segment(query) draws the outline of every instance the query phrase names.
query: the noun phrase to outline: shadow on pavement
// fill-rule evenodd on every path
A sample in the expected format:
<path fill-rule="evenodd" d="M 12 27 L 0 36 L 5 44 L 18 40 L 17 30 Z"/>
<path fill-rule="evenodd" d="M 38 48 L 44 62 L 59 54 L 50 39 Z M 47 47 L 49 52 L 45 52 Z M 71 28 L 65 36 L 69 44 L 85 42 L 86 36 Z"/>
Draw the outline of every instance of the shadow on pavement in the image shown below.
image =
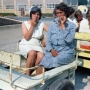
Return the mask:
<path fill-rule="evenodd" d="M 75 79 L 76 77 L 75 82 L 75 90 L 90 90 L 90 87 L 87 86 L 90 86 L 90 69 L 85 68 L 81 67 L 78 66 L 77 71 L 76 69 L 76 74 Z M 78 83 L 78 84 L 77 85 L 77 83 Z"/>

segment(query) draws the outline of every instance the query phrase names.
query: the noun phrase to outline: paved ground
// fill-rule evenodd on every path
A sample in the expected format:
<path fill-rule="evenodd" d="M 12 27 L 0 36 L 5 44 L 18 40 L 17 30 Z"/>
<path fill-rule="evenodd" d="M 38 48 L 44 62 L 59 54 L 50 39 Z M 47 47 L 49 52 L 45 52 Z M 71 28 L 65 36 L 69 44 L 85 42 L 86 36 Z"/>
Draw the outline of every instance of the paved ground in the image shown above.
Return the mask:
<path fill-rule="evenodd" d="M 14 52 L 16 48 L 16 44 L 18 41 L 18 40 L 22 39 L 21 26 L 22 25 L 16 25 L 14 26 L 9 26 L 5 27 L 1 26 L 3 27 L 0 26 L 0 49 L 6 51 L 10 52 Z"/>
<path fill-rule="evenodd" d="M 83 67 L 78 67 L 78 69 L 76 71 L 76 77 L 75 90 L 90 90 L 90 69 L 82 68 Z"/>
<path fill-rule="evenodd" d="M 2 50 L 10 52 L 15 52 L 16 50 L 16 44 L 18 41 L 18 40 L 22 39 L 21 25 L 16 25 L 12 26 L 4 26 L 6 27 L 0 26 L 0 50 Z M 75 90 L 90 90 L 90 69 L 87 69 L 79 67 L 78 68 L 76 71 L 76 77 Z"/>

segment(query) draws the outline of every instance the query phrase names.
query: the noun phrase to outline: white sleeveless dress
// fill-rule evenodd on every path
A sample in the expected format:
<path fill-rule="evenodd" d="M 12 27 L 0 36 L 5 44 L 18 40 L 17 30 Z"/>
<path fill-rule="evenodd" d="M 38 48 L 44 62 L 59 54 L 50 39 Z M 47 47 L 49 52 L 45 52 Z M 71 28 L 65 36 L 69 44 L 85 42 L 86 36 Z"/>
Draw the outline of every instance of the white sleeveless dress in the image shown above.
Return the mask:
<path fill-rule="evenodd" d="M 19 49 L 21 54 L 26 58 L 27 58 L 27 55 L 30 50 L 32 50 L 39 51 L 44 53 L 44 52 L 43 48 L 41 44 L 41 40 L 43 36 L 43 33 L 44 23 L 40 22 L 38 22 L 38 24 L 34 29 L 32 36 L 32 38 L 29 38 L 31 39 L 27 41 L 24 37 L 19 44 Z M 27 29 L 29 30 L 31 25 L 27 22 L 29 21 L 24 21 L 24 25 L 25 24 Z"/>

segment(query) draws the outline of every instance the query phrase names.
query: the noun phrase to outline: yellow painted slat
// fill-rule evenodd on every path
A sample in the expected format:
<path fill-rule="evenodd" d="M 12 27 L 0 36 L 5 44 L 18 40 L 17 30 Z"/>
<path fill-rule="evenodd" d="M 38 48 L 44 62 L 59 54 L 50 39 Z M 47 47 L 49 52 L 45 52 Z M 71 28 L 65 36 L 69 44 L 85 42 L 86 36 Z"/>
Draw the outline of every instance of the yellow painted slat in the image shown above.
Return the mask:
<path fill-rule="evenodd" d="M 90 58 L 90 53 L 82 52 L 81 53 L 80 51 L 79 56 Z"/>
<path fill-rule="evenodd" d="M 84 65 L 82 66 L 90 69 L 90 60 L 84 60 Z"/>
<path fill-rule="evenodd" d="M 83 32 L 85 33 L 77 32 L 76 31 L 75 38 L 75 39 L 79 40 L 83 40 L 90 41 L 90 33 L 87 33 Z"/>
<path fill-rule="evenodd" d="M 90 41 L 90 33 L 80 32 L 76 32 L 75 37 L 75 39 L 80 40 Z M 76 50 L 80 52 L 79 55 L 80 56 L 90 58 L 90 50 L 80 48 L 79 45 L 80 47 L 80 42 L 76 44 L 79 44 L 75 47 L 77 47 Z"/>

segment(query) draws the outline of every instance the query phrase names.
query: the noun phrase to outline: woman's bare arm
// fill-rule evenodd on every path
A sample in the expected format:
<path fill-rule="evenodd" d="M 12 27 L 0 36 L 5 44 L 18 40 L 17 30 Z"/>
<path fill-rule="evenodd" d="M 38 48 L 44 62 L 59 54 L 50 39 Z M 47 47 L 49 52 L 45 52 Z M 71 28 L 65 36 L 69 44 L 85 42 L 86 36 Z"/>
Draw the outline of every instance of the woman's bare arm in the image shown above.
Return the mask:
<path fill-rule="evenodd" d="M 42 41 L 42 46 L 45 47 L 46 47 L 46 37 L 45 35 Z M 45 23 L 44 25 L 44 29 L 47 33 L 48 29 L 48 27 Z"/>
<path fill-rule="evenodd" d="M 25 39 L 28 40 L 31 38 L 35 25 L 36 27 L 37 22 L 36 22 L 32 20 L 31 21 L 31 25 L 29 30 L 27 29 L 24 23 L 22 23 L 22 32 Z"/>
<path fill-rule="evenodd" d="M 44 25 L 44 29 L 47 33 L 48 29 L 48 27 L 45 23 Z"/>

